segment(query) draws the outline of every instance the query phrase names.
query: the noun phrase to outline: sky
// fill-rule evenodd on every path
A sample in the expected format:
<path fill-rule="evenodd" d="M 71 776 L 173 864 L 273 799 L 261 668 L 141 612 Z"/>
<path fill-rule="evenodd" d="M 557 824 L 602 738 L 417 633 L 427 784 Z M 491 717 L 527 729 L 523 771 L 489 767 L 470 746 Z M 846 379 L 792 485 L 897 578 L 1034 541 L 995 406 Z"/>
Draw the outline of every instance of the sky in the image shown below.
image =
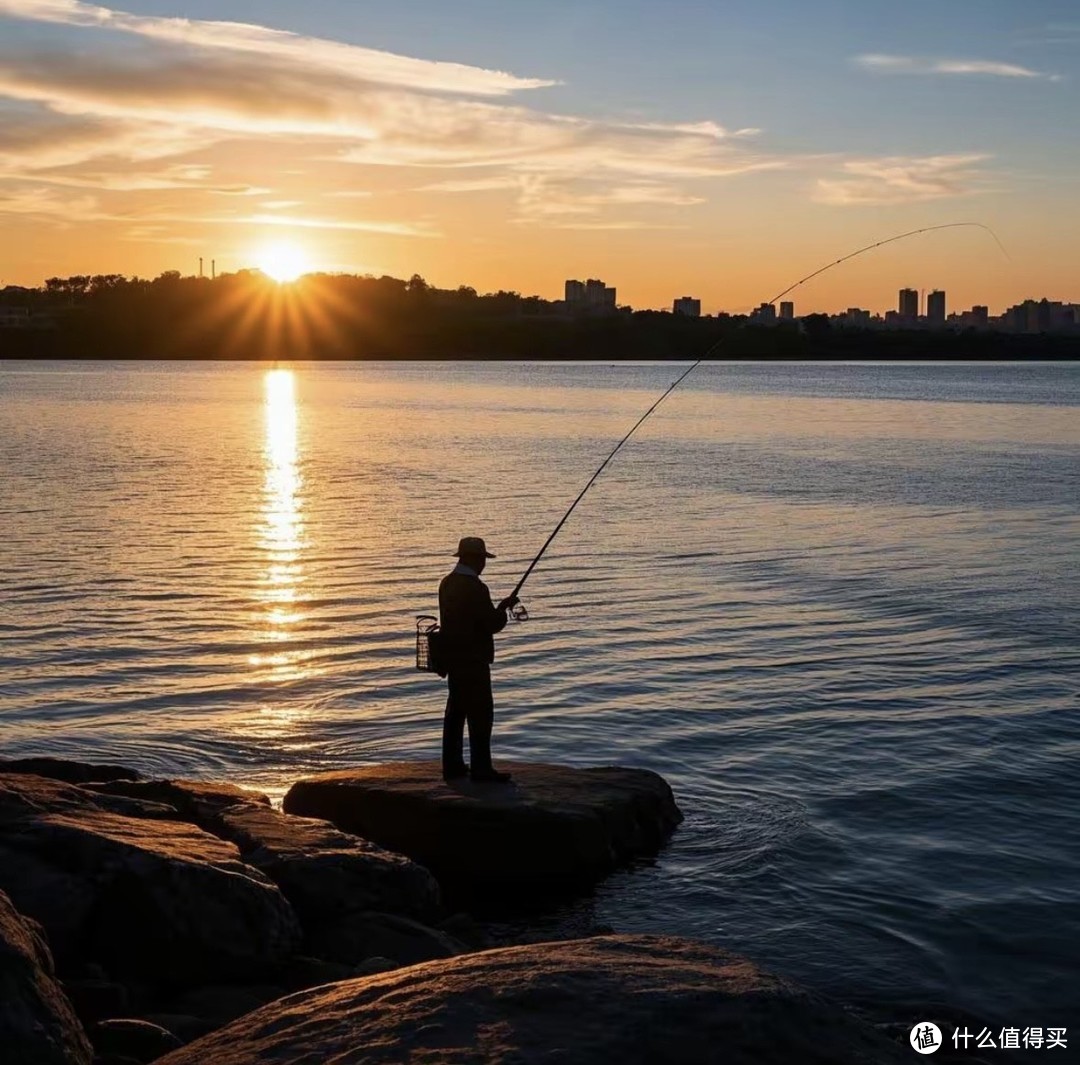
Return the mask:
<path fill-rule="evenodd" d="M 620 305 L 663 308 L 680 295 L 698 296 L 705 312 L 748 310 L 824 263 L 898 232 L 960 220 L 991 226 L 1006 252 L 980 228 L 950 229 L 897 242 L 829 272 L 794 292 L 797 312 L 894 308 L 899 287 L 947 290 L 950 310 L 988 303 L 993 314 L 1026 297 L 1080 301 L 1080 8 L 1075 0 L 906 0 L 784 0 L 546 1 L 344 0 L 119 0 L 116 7 L 74 0 L 0 0 L 0 286 L 84 273 L 197 273 L 199 256 L 222 272 L 255 266 L 425 277 L 432 285 L 561 297 L 565 278 L 600 278 L 617 288 Z"/>

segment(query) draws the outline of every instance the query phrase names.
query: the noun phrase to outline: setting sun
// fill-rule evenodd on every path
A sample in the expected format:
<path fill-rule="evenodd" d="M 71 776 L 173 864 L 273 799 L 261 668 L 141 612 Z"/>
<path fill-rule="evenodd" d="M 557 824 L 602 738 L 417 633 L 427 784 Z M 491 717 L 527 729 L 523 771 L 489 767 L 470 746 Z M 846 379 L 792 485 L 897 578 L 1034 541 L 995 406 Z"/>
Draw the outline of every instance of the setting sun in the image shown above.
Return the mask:
<path fill-rule="evenodd" d="M 306 252 L 294 244 L 287 242 L 277 242 L 262 246 L 256 254 L 256 265 L 261 271 L 274 280 L 282 283 L 294 281 L 310 269 L 310 263 Z"/>

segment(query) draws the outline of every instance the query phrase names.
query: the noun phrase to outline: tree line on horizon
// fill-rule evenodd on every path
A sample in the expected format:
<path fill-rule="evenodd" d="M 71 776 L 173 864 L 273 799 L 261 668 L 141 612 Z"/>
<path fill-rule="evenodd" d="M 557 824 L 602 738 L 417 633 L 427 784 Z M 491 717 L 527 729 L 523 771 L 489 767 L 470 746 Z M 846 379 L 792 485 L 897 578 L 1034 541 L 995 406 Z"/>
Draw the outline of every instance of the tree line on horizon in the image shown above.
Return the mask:
<path fill-rule="evenodd" d="M 48 278 L 40 288 L 0 288 L 0 307 L 26 307 L 36 328 L 0 328 L 0 357 L 200 359 L 699 359 L 711 351 L 720 359 L 937 358 L 1023 358 L 1076 357 L 1076 341 L 1019 335 L 891 332 L 832 329 L 827 315 L 807 315 L 795 323 L 759 326 L 738 315 L 693 318 L 662 311 L 620 309 L 613 313 L 570 314 L 563 303 L 503 290 L 482 295 L 469 286 L 439 290 L 415 273 L 410 279 L 314 273 L 281 285 L 255 269 L 206 278 L 168 271 L 151 280 L 112 274 Z"/>

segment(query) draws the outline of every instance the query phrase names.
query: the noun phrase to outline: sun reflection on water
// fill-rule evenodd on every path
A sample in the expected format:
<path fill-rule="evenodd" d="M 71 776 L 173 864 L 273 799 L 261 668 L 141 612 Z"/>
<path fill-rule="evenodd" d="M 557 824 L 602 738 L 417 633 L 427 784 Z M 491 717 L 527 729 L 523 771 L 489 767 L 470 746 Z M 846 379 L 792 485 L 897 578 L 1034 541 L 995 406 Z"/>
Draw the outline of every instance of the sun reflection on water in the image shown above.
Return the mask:
<path fill-rule="evenodd" d="M 259 638 L 268 645 L 264 652 L 251 655 L 248 662 L 260 671 L 260 679 L 271 682 L 293 681 L 312 675 L 312 651 L 276 646 L 296 640 L 298 627 L 305 619 L 303 588 L 305 580 L 302 555 L 305 546 L 303 504 L 298 442 L 298 420 L 294 372 L 286 369 L 273 369 L 266 372 L 264 383 L 265 457 L 266 469 L 263 490 L 262 519 L 257 531 L 257 542 L 265 557 L 265 573 L 258 592 Z M 262 709 L 271 724 L 286 725 L 275 707 L 267 706 Z"/>

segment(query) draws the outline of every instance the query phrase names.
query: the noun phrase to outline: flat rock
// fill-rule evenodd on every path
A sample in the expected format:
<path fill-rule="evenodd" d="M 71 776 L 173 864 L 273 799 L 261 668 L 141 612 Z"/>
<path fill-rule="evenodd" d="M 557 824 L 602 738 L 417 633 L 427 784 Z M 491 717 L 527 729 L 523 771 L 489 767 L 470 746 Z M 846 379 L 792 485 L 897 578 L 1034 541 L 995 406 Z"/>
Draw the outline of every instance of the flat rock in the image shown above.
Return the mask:
<path fill-rule="evenodd" d="M 237 844 L 244 861 L 260 869 L 281 888 L 307 928 L 348 914 L 369 910 L 383 910 L 423 919 L 435 916 L 440 908 L 439 886 L 429 870 L 403 856 L 386 850 L 362 838 L 341 831 L 327 821 L 282 814 L 268 806 L 245 804 L 220 811 L 215 820 L 217 834 Z"/>
<path fill-rule="evenodd" d="M 552 1065 L 557 1062 L 579 1065 L 792 1065 L 902 1065 L 912 1054 L 834 1004 L 721 949 L 682 939 L 644 936 L 615 936 L 501 949 L 432 962 L 301 992 L 270 1004 L 161 1059 L 158 1065 L 285 1065 L 329 1061 L 361 1065 L 423 1061 L 427 1065 Z"/>
<path fill-rule="evenodd" d="M 81 784 L 92 781 L 138 780 L 141 776 L 137 771 L 129 768 L 107 764 L 89 763 L 43 756 L 18 759 L 0 759 L 0 773 L 25 773 L 75 784 Z"/>
<path fill-rule="evenodd" d="M 217 818 L 221 811 L 239 805 L 249 805 L 270 808 L 270 799 L 263 793 L 227 783 L 174 779 L 153 780 L 114 780 L 103 783 L 88 784 L 87 789 L 100 793 L 168 805 L 175 810 L 180 819 L 189 821 L 208 831 L 216 833 Z"/>
<path fill-rule="evenodd" d="M 295 914 L 276 886 L 260 871 L 242 862 L 237 847 L 187 823 L 143 815 L 155 809 L 176 813 L 169 807 L 126 797 L 106 795 L 34 776 L 0 774 L 0 885 L 20 909 L 43 923 L 55 951 L 77 961 L 89 957 L 103 963 L 111 974 L 182 983 L 258 971 L 293 954 L 302 934 Z"/>
<path fill-rule="evenodd" d="M 513 780 L 507 784 L 474 784 L 467 780 L 443 782 L 438 762 L 400 762 L 326 773 L 300 780 L 288 791 L 283 804 L 287 813 L 328 819 L 340 828 L 410 857 L 431 870 L 447 894 L 457 901 L 499 898 L 520 903 L 591 885 L 628 859 L 654 854 L 682 818 L 667 782 L 649 770 L 610 767 L 582 768 L 536 764 L 510 764 Z"/>
<path fill-rule="evenodd" d="M 7 895 L 0 890 L 0 1055 L 5 1065 L 90 1065 L 93 1054 L 90 1045 L 70 1003 L 54 977 L 52 958 L 38 928 L 18 912 Z"/>
<path fill-rule="evenodd" d="M 18 821 L 36 813 L 49 812 L 75 813 L 86 810 L 96 810 L 132 817 L 165 820 L 177 818 L 176 809 L 162 803 L 133 798 L 98 793 L 89 789 L 54 779 L 25 773 L 9 774 L 0 772 L 0 825 L 13 821 Z"/>

